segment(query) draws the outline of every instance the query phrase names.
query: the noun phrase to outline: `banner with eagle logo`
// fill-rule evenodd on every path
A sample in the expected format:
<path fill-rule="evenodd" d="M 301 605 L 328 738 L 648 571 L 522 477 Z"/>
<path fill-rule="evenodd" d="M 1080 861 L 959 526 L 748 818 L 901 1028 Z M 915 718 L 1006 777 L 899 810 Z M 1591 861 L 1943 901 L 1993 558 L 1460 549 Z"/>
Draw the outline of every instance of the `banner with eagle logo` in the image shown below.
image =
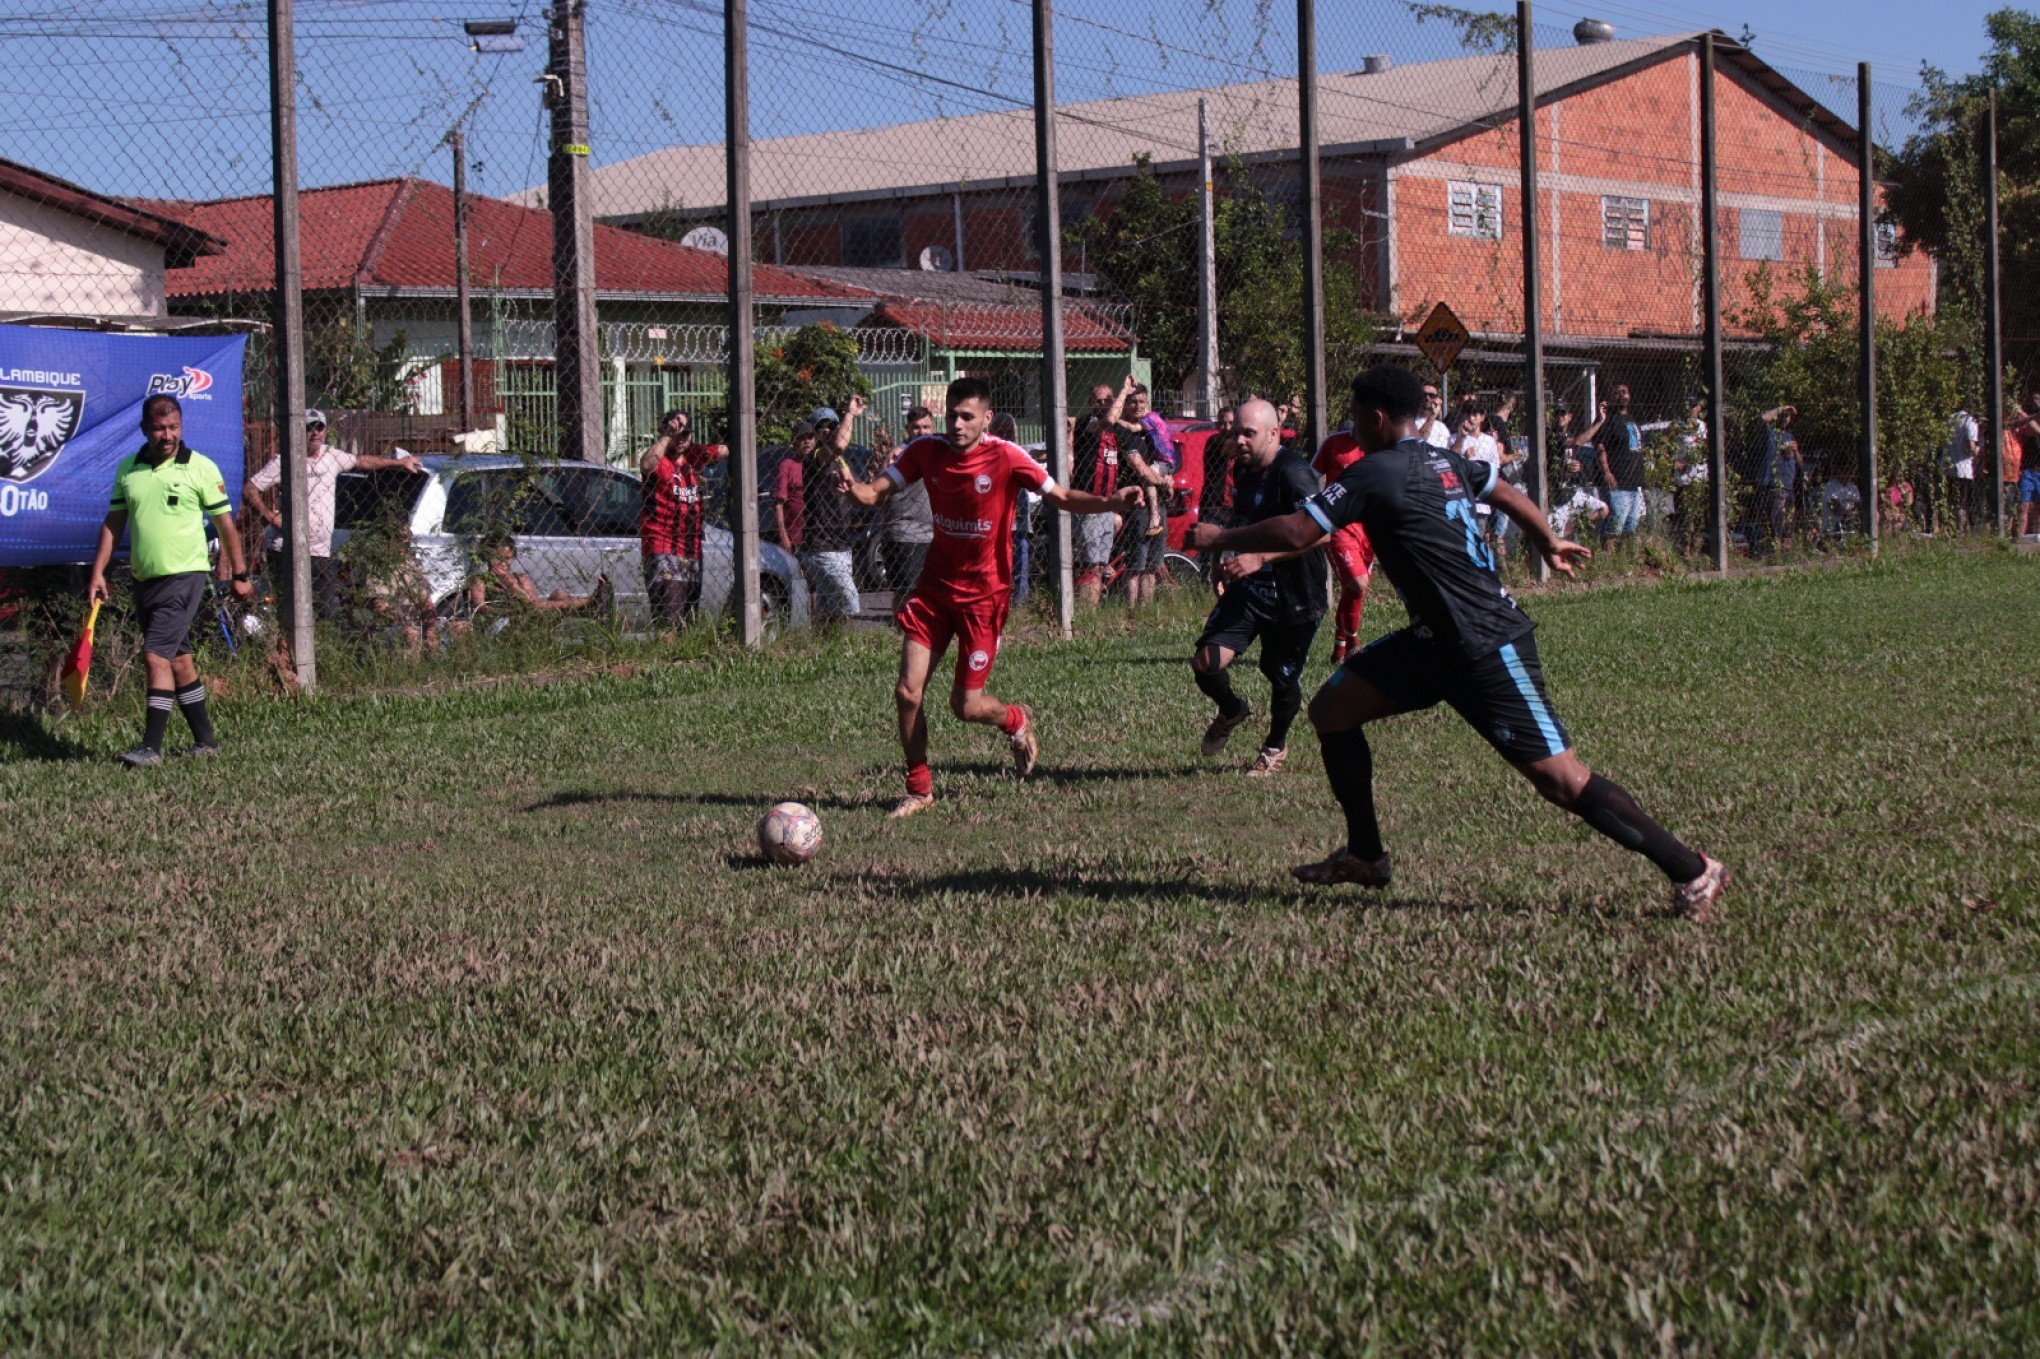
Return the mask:
<path fill-rule="evenodd" d="M 0 567 L 79 563 L 90 561 L 118 461 L 141 446 L 140 418 L 143 401 L 158 392 L 177 396 L 184 411 L 184 442 L 219 465 L 237 509 L 244 462 L 242 387 L 246 335 L 202 337 L 104 333 L 0 323 Z"/>

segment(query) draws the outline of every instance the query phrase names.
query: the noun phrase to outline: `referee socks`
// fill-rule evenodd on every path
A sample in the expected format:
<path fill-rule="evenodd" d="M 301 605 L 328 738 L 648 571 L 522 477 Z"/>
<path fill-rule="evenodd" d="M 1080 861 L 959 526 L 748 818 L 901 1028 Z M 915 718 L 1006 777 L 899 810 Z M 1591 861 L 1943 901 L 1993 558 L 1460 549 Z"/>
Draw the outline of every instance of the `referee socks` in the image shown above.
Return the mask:
<path fill-rule="evenodd" d="M 162 749 L 173 704 L 173 694 L 171 690 L 150 688 L 146 695 L 145 730 L 142 744 L 146 748 L 159 754 Z"/>
<path fill-rule="evenodd" d="M 207 691 L 202 681 L 195 680 L 190 684 L 179 689 L 175 693 L 176 703 L 188 724 L 197 746 L 213 746 L 217 744 L 217 738 L 207 710 Z M 157 730 L 153 744 L 160 748 L 162 732 Z M 151 694 L 151 721 L 155 721 L 154 702 L 155 694 Z M 167 727 L 167 704 L 163 723 Z"/>

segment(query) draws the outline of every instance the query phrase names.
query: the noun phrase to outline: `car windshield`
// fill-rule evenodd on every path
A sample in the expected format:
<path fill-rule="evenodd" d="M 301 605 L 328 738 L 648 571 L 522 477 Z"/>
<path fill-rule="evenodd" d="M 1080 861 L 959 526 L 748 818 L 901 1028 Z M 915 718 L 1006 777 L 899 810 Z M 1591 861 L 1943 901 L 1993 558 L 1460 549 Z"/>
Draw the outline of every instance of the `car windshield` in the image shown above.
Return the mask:
<path fill-rule="evenodd" d="M 404 469 L 391 468 L 373 472 L 351 471 L 340 474 L 337 481 L 335 501 L 335 529 L 352 529 L 371 523 L 408 519 L 426 480 Z"/>

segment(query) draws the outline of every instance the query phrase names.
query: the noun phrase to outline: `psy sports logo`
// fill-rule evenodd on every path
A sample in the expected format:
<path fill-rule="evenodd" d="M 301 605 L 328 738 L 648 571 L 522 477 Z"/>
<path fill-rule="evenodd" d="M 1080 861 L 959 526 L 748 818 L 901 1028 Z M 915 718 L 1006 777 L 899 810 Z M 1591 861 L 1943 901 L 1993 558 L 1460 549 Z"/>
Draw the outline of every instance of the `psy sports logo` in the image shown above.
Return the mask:
<path fill-rule="evenodd" d="M 52 466 L 80 426 L 86 397 L 84 389 L 64 386 L 0 385 L 0 481 L 19 484 L 32 480 Z M 76 382 L 76 374 L 49 374 L 59 382 Z"/>
<path fill-rule="evenodd" d="M 206 370 L 185 366 L 179 374 L 153 374 L 149 381 L 147 395 L 152 396 L 166 394 L 182 400 L 211 400 L 209 392 L 214 383 L 213 375 Z"/>

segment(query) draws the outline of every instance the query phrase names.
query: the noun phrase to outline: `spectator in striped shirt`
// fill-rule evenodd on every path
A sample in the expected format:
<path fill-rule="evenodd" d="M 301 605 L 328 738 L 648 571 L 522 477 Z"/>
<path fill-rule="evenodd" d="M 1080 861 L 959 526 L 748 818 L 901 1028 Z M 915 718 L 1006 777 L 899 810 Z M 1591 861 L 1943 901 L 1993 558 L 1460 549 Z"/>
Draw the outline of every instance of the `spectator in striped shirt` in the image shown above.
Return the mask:
<path fill-rule="evenodd" d="M 676 410 L 665 413 L 657 436 L 641 458 L 641 497 L 640 530 L 644 575 L 655 621 L 675 624 L 690 615 L 698 603 L 701 591 L 703 506 L 699 471 L 726 454 L 725 447 L 690 441 L 691 418 L 687 412 Z"/>

